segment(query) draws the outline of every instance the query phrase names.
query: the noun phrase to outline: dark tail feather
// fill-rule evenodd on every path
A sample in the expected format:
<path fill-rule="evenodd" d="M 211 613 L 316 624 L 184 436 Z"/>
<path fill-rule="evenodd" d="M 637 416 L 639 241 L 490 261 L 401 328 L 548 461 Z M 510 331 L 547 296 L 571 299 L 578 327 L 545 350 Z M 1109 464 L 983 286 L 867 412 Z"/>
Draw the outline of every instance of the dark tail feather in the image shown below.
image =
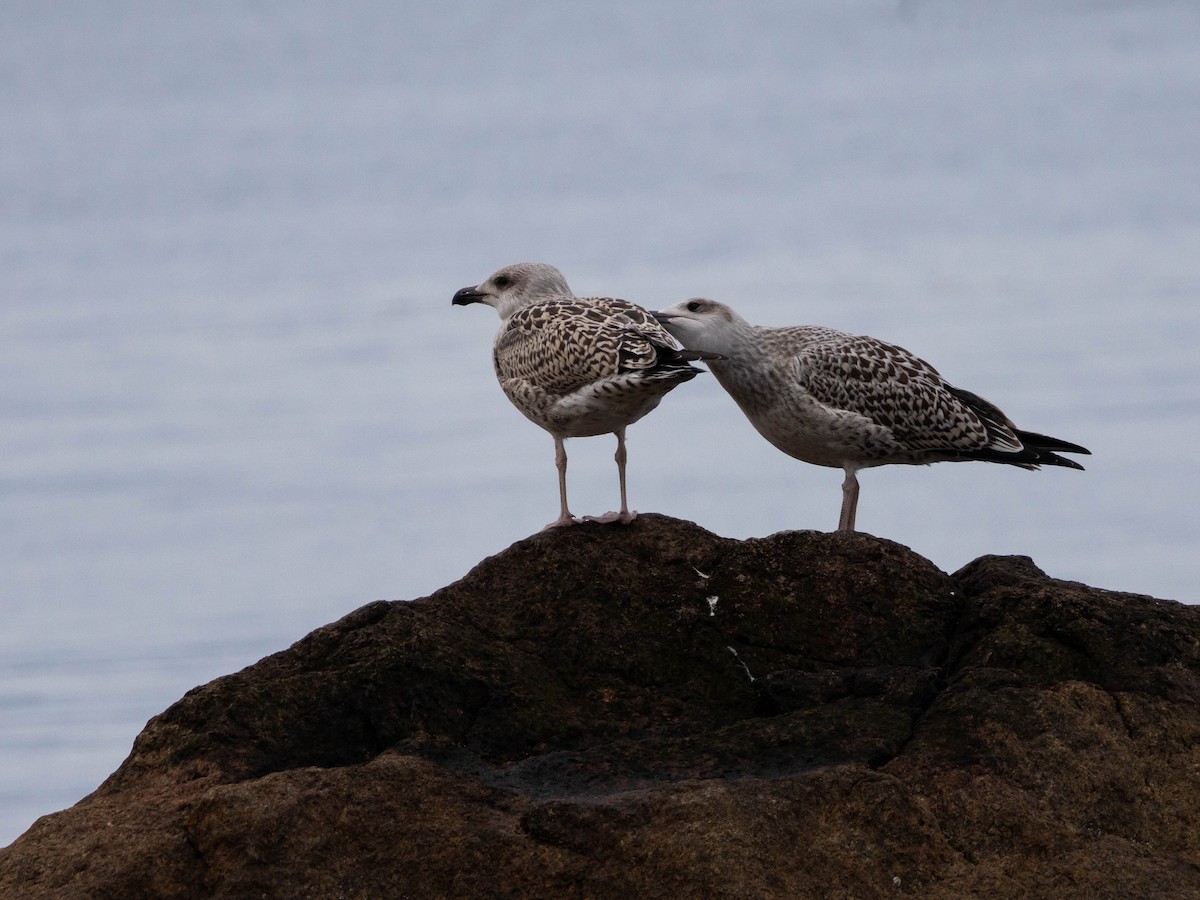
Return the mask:
<path fill-rule="evenodd" d="M 1035 470 L 1044 465 L 1058 466 L 1080 470 L 1085 469 L 1082 465 L 1048 450 L 1027 445 L 1019 451 L 1009 451 L 986 448 L 954 452 L 948 456 L 953 459 L 973 460 L 1000 463 L 1017 466 L 1031 470 Z"/>
<path fill-rule="evenodd" d="M 1017 431 L 1017 435 L 1024 445 L 1027 451 L 1031 451 L 1036 454 L 1036 458 L 1030 462 L 1034 465 L 1053 465 L 1082 470 L 1083 466 L 1076 462 L 1058 455 L 1058 452 L 1063 452 L 1090 455 L 1090 451 L 1079 445 L 1059 439 L 1031 432 Z"/>
<path fill-rule="evenodd" d="M 948 390 L 969 406 L 985 423 L 989 428 L 1014 433 L 1024 447 L 1018 451 L 986 449 L 966 452 L 965 458 L 1004 463 L 1034 469 L 1042 465 L 1051 465 L 1083 470 L 1084 466 L 1057 454 L 1062 452 L 1090 455 L 1090 451 L 1079 445 L 1046 435 L 1018 430 L 998 407 L 981 397 L 968 391 L 948 386 Z"/>
<path fill-rule="evenodd" d="M 1029 432 L 1015 431 L 1024 446 L 1020 451 L 1011 451 L 986 448 L 962 452 L 957 458 L 1001 463 L 1018 466 L 1028 469 L 1036 469 L 1044 465 L 1057 466 L 1081 470 L 1085 469 L 1079 463 L 1058 455 L 1057 451 L 1086 454 L 1090 455 L 1090 451 L 1078 445 L 1057 439 Z"/>
<path fill-rule="evenodd" d="M 1018 431 L 1017 435 L 1026 446 L 1031 446 L 1039 450 L 1043 450 L 1074 453 L 1086 455 L 1091 455 L 1089 450 L 1079 445 L 1055 438 L 1031 432 Z"/>
<path fill-rule="evenodd" d="M 685 364 L 692 361 L 721 360 L 726 358 L 718 354 L 702 351 L 695 351 L 681 348 L 677 348 L 654 343 L 660 365 L 676 365 Z"/>
<path fill-rule="evenodd" d="M 680 383 L 691 379 L 705 371 L 692 365 L 692 361 L 712 360 L 725 358 L 716 354 L 676 348 L 654 342 L 656 357 L 653 367 L 642 369 L 642 374 L 657 380 L 664 379 Z"/>
<path fill-rule="evenodd" d="M 680 349 L 675 351 L 679 359 L 691 361 L 719 361 L 727 359 L 722 355 L 710 352 L 690 350 L 686 349 Z"/>

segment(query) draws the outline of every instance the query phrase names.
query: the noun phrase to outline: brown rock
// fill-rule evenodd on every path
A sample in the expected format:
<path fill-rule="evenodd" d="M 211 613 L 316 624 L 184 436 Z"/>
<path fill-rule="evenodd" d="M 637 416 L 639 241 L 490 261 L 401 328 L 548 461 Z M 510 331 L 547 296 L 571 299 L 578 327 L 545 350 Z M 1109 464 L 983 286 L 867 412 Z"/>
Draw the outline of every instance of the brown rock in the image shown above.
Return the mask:
<path fill-rule="evenodd" d="M 42 819 L 0 855 L 0 897 L 41 897 L 622 897 L 1196 897 L 1200 887 L 1200 612 L 1191 607 L 1049 579 L 1026 558 L 981 558 L 951 577 L 899 545 L 860 534 L 787 533 L 739 543 L 662 516 L 641 516 L 631 527 L 585 526 L 532 537 L 481 563 L 462 580 L 420 601 L 370 604 L 247 669 L 195 689 L 147 725 L 124 764 L 98 790 L 71 809 Z"/>

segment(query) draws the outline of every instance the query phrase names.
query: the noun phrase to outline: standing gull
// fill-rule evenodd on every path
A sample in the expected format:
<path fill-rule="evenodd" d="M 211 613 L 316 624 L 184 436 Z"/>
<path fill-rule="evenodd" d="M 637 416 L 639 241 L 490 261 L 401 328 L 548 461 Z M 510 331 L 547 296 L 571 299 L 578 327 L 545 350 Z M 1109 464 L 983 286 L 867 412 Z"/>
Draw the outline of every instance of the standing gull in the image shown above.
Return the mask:
<path fill-rule="evenodd" d="M 576 298 L 557 268 L 540 263 L 521 263 L 504 267 L 477 286 L 463 288 L 453 295 L 452 304 L 484 303 L 496 309 L 503 321 L 494 342 L 493 365 L 504 393 L 525 416 L 554 436 L 560 495 L 560 516 L 545 529 L 578 523 L 567 507 L 565 438 L 615 433 L 621 509 L 586 521 L 630 523 L 637 515 L 627 507 L 625 428 L 654 409 L 669 390 L 701 373 L 687 361 L 708 358 L 707 354 L 683 351 L 647 310 L 625 300 L 599 297 Z"/>
<path fill-rule="evenodd" d="M 839 530 L 854 531 L 859 487 L 856 474 L 859 469 L 889 464 L 928 464 L 933 462 L 975 460 L 1010 464 L 1033 470 L 1043 465 L 1084 468 L 1057 452 L 1089 454 L 1088 449 L 1062 440 L 1018 429 L 995 404 L 946 382 L 931 365 L 901 348 L 876 339 L 816 326 L 771 328 L 751 325 L 726 305 L 697 297 L 653 314 L 689 349 L 718 354 L 724 358 L 707 362 L 712 372 L 762 436 L 786 454 L 809 463 L 845 470 Z"/>

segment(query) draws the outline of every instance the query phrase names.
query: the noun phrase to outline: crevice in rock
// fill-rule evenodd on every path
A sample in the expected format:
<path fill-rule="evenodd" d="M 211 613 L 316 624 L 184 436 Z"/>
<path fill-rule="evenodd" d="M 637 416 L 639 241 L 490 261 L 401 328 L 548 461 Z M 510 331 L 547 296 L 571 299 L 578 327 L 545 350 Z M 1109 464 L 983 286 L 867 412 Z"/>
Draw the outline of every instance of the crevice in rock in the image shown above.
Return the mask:
<path fill-rule="evenodd" d="M 936 673 L 927 695 L 912 713 L 911 722 L 907 736 L 893 752 L 872 763 L 872 768 L 878 770 L 884 768 L 894 760 L 904 755 L 919 733 L 922 722 L 943 697 L 946 690 L 953 681 L 959 665 L 978 641 L 979 637 L 969 640 L 963 628 L 969 612 L 969 598 L 961 591 L 951 591 L 952 607 L 944 631 L 943 650 L 931 668 Z"/>

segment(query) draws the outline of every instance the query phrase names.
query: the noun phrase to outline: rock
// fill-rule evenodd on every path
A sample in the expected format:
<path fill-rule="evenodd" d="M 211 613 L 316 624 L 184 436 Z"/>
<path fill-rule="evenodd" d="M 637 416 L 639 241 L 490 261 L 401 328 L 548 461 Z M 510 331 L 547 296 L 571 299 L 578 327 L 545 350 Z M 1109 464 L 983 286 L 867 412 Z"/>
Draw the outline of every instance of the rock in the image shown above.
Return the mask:
<path fill-rule="evenodd" d="M 420 601 L 370 604 L 253 666 L 194 690 L 148 724 L 127 760 L 97 791 L 68 810 L 43 818 L 0 855 L 0 897 L 348 897 L 791 897 L 1200 897 L 1200 610 L 1050 579 L 1025 558 L 984 557 L 950 577 L 902 546 L 861 534 L 784 533 L 745 542 L 719 538 L 690 523 L 644 514 L 630 527 L 584 526 L 534 536 L 481 563 L 462 580 Z"/>

